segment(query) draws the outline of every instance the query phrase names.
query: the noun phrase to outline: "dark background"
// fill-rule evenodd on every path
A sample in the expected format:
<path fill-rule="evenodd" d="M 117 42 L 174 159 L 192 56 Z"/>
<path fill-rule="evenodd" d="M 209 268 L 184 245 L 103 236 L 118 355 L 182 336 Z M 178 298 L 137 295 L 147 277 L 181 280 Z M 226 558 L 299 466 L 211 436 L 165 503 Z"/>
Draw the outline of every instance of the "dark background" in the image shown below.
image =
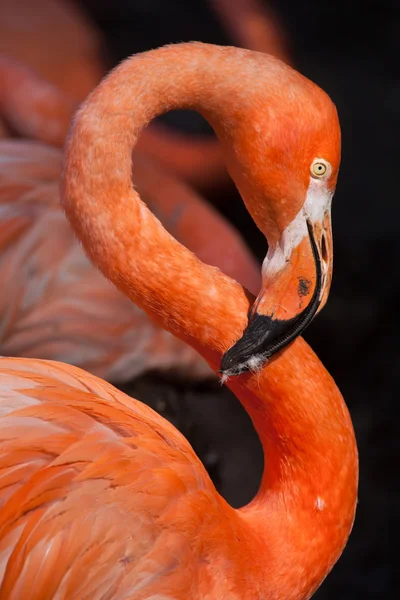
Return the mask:
<path fill-rule="evenodd" d="M 399 441 L 396 405 L 399 373 L 397 316 L 399 299 L 398 261 L 400 257 L 399 226 L 400 212 L 399 183 L 400 79 L 400 3 L 385 0 L 377 2 L 275 0 L 268 3 L 277 9 L 287 33 L 295 67 L 326 90 L 337 105 L 342 127 L 343 143 L 342 166 L 333 208 L 335 264 L 332 290 L 328 305 L 304 335 L 336 380 L 347 402 L 353 419 L 360 452 L 360 485 L 358 510 L 354 529 L 343 556 L 316 595 L 321 600 L 339 599 L 400 598 L 394 575 L 398 565 L 399 551 L 394 533 L 398 510 L 398 489 Z M 126 389 L 156 406 L 183 429 L 208 467 L 219 489 L 235 506 L 246 502 L 256 490 L 262 467 L 261 450 L 250 425 L 239 404 L 226 391 L 200 386 L 194 389 L 184 383 L 164 380 L 155 375 L 142 378 Z M 172 42 L 196 40 L 222 44 L 233 43 L 203 0 L 81 0 L 81 4 L 105 33 L 109 66 L 114 65 L 129 54 Z M 235 191 L 231 189 L 218 196 L 218 207 L 237 225 L 260 260 L 265 256 L 266 244 L 247 216 Z M 209 127 L 194 113 L 175 113 L 164 118 L 170 124 L 192 134 L 210 135 Z"/>

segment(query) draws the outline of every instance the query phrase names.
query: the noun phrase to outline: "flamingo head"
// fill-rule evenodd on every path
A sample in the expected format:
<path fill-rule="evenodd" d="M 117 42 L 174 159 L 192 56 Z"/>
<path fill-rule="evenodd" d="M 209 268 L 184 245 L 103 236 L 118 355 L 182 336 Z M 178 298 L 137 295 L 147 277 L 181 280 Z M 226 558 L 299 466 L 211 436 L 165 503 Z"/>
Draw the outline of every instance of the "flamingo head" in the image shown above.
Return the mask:
<path fill-rule="evenodd" d="M 262 368 L 270 358 L 301 334 L 327 300 L 332 279 L 332 253 L 331 204 L 336 185 L 340 161 L 340 128 L 335 106 L 321 89 L 294 71 L 293 79 L 283 89 L 278 87 L 275 93 L 270 91 L 268 101 L 261 111 L 259 94 L 249 102 L 246 119 L 240 121 L 232 138 L 226 146 L 229 155 L 228 166 L 247 207 L 259 229 L 264 233 L 268 242 L 268 250 L 262 269 L 262 287 L 249 313 L 247 326 L 242 336 L 222 357 L 221 372 L 226 377 Z"/>

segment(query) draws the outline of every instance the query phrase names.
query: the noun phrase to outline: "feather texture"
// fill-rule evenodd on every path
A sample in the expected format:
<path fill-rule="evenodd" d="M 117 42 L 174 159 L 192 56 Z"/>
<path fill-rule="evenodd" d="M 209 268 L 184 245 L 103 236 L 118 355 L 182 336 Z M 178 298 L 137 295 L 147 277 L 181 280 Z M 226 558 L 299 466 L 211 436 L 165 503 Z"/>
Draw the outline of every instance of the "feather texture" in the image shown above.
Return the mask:
<path fill-rule="evenodd" d="M 190 573 L 191 563 L 201 549 L 189 541 L 200 534 L 212 517 L 221 520 L 224 502 L 216 493 L 203 466 L 186 440 L 175 428 L 147 406 L 126 396 L 108 384 L 76 368 L 46 361 L 17 359 L 0 359 L 0 581 L 0 598 L 42 600 L 46 598 L 91 600 L 152 598 L 163 578 L 176 598 L 190 597 L 197 583 L 188 576 L 183 590 L 183 581 L 175 575 L 181 568 Z"/>

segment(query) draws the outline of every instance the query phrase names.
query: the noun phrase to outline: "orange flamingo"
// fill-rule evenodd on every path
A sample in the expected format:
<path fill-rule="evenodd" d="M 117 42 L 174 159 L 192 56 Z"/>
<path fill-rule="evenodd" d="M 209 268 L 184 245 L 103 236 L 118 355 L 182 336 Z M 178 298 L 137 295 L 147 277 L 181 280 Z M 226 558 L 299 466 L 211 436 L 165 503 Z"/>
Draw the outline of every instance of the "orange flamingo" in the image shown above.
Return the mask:
<path fill-rule="evenodd" d="M 126 61 L 105 79 L 77 114 L 68 145 L 62 185 L 63 206 L 86 250 L 105 275 L 163 326 L 198 349 L 216 371 L 221 368 L 226 381 L 251 416 L 267 457 L 260 490 L 250 505 L 235 511 L 219 496 L 189 444 L 175 428 L 150 409 L 77 368 L 46 361 L 4 358 L 0 360 L 1 402 L 0 540 L 2 578 L 0 598 L 172 600 L 241 599 L 301 600 L 309 598 L 333 566 L 344 547 L 354 520 L 358 472 L 357 451 L 351 420 L 339 390 L 312 350 L 298 336 L 328 296 L 331 269 L 330 204 L 339 168 L 340 132 L 335 107 L 320 88 L 272 57 L 243 50 L 198 44 L 183 44 L 144 53 Z M 171 237 L 146 207 L 131 182 L 131 148 L 144 125 L 158 113 L 180 106 L 190 106 L 205 114 L 219 134 L 232 174 L 251 213 L 270 241 L 270 252 L 263 271 L 265 287 L 248 322 L 253 298 L 236 282 L 198 259 Z M 264 299 L 276 307 L 280 321 L 265 313 Z"/>
<path fill-rule="evenodd" d="M 101 49 L 104 45 L 97 28 L 77 6 L 63 0 L 35 0 L 35 12 L 32 11 L 31 0 L 2 0 L 0 15 L 0 53 L 13 57 L 33 69 L 50 83 L 76 101 L 82 101 L 106 73 L 106 64 L 102 57 Z M 136 150 L 161 163 L 164 168 L 192 185 L 204 190 L 216 186 L 223 186 L 229 181 L 220 147 L 214 138 L 194 138 L 155 122 L 143 134 L 138 142 Z M 210 4 L 233 39 L 250 48 L 275 54 L 283 60 L 290 61 L 286 48 L 285 38 L 275 16 L 260 6 L 259 0 L 240 0 L 233 11 L 226 0 L 211 0 Z M 4 127 L 4 123 L 0 123 L 0 130 Z M 59 146 L 59 140 L 54 141 Z"/>

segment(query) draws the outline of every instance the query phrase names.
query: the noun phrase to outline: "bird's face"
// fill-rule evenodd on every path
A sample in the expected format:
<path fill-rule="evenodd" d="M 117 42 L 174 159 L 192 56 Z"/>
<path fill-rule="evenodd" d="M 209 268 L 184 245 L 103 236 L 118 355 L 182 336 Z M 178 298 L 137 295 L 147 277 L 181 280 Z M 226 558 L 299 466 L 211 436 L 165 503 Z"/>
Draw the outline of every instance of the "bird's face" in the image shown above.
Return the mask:
<path fill-rule="evenodd" d="M 255 137 L 251 142 L 251 148 L 245 148 L 246 155 L 252 155 L 252 162 L 248 165 L 252 175 L 239 178 L 239 185 L 246 204 L 256 223 L 268 240 L 269 248 L 262 269 L 262 288 L 250 312 L 248 325 L 241 338 L 223 357 L 221 369 L 226 375 L 235 375 L 247 370 L 257 370 L 274 354 L 300 335 L 325 303 L 328 298 L 332 275 L 332 251 L 331 204 L 336 184 L 340 160 L 340 130 L 335 108 L 329 100 L 328 110 L 313 121 L 308 120 L 312 125 L 305 129 L 304 120 L 298 119 L 299 125 L 295 126 L 296 120 L 292 118 L 271 128 L 270 121 L 267 137 L 267 143 L 263 145 L 263 165 L 260 159 Z M 258 130 L 263 131 L 259 123 Z"/>
<path fill-rule="evenodd" d="M 332 245 L 331 208 L 337 177 L 337 168 L 327 159 L 320 154 L 309 159 L 308 182 L 302 193 L 297 190 L 301 187 L 297 184 L 291 200 L 285 202 L 298 209 L 293 218 L 291 215 L 280 224 L 273 223 L 270 227 L 270 235 L 266 234 L 268 240 L 272 239 L 262 269 L 262 288 L 252 309 L 252 314 L 266 315 L 276 320 L 285 321 L 301 316 L 306 311 L 313 310 L 313 316 L 327 303 L 332 277 L 333 250 Z M 275 206 L 283 201 L 277 198 Z"/>

